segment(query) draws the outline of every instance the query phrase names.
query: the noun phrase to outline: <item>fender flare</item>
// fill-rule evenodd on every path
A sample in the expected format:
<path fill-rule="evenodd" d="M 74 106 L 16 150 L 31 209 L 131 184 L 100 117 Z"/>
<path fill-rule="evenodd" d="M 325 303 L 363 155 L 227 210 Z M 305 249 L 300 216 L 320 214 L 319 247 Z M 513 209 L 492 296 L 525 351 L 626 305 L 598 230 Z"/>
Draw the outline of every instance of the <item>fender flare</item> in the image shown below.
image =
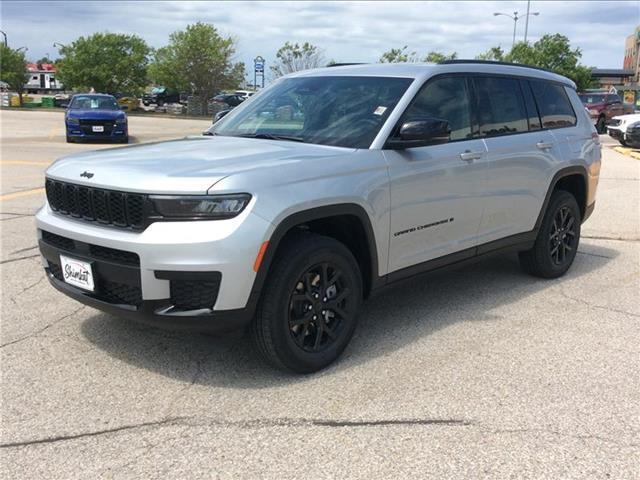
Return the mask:
<path fill-rule="evenodd" d="M 551 196 L 556 186 L 561 179 L 569 176 L 578 174 L 583 178 L 585 191 L 585 204 L 588 197 L 588 175 L 585 166 L 575 165 L 573 166 L 569 166 L 561 169 L 555 173 L 550 183 L 534 227 L 534 231 L 538 231 L 551 198 Z M 579 205 L 583 212 L 587 212 L 587 204 L 583 205 Z"/>
<path fill-rule="evenodd" d="M 369 215 L 363 207 L 354 203 L 342 203 L 317 207 L 296 212 L 291 214 L 282 220 L 276 227 L 270 238 L 259 269 L 255 277 L 248 304 L 253 310 L 257 305 L 271 266 L 279 246 L 287 233 L 296 226 L 310 221 L 337 216 L 348 215 L 357 217 L 363 226 L 370 253 L 371 286 L 372 290 L 380 281 L 378 275 L 378 251 L 375 236 Z"/>

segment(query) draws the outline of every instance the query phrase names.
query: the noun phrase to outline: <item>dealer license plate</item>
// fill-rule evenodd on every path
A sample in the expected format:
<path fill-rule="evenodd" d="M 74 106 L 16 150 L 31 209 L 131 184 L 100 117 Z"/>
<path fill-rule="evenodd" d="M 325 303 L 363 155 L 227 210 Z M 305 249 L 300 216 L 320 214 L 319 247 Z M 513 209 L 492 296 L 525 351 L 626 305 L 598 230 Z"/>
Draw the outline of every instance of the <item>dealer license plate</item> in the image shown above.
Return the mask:
<path fill-rule="evenodd" d="M 94 282 L 91 264 L 87 262 L 60 255 L 60 259 L 61 263 L 64 281 L 69 284 L 89 291 L 95 291 Z"/>

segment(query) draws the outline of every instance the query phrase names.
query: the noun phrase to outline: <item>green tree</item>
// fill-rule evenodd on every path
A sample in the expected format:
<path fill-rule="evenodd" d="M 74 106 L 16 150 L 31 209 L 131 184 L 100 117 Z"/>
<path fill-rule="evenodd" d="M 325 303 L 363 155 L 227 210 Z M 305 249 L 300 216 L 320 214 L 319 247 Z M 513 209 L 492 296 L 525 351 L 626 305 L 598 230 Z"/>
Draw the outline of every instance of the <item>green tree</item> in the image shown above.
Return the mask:
<path fill-rule="evenodd" d="M 147 68 L 150 49 L 143 39 L 135 35 L 118 34 L 106 32 L 79 38 L 70 44 L 59 49 L 62 57 L 56 64 L 58 78 L 68 89 L 83 90 L 93 88 L 98 92 L 110 93 L 123 92 L 137 94 L 143 89 L 147 82 Z"/>
<path fill-rule="evenodd" d="M 534 43 L 517 42 L 511 51 L 505 54 L 500 47 L 493 47 L 476 58 L 486 60 L 495 60 L 529 65 L 547 69 L 569 78 L 575 82 L 578 90 L 583 90 L 594 85 L 591 75 L 591 69 L 579 63 L 582 56 L 580 48 L 571 48 L 570 41 L 566 36 L 559 34 L 546 34 Z"/>
<path fill-rule="evenodd" d="M 185 30 L 173 32 L 170 36 L 169 44 L 157 50 L 149 70 L 149 76 L 154 83 L 183 92 L 189 92 L 201 99 L 203 103 L 223 89 L 237 88 L 245 78 L 245 63 L 233 61 L 236 49 L 236 41 L 231 37 L 222 37 L 213 25 L 199 22 L 187 26 Z"/>
<path fill-rule="evenodd" d="M 276 53 L 276 60 L 273 66 L 270 67 L 273 76 L 277 78 L 284 75 L 295 72 L 324 66 L 325 62 L 322 50 L 318 47 L 307 42 L 302 44 L 286 42 Z"/>
<path fill-rule="evenodd" d="M 454 60 L 458 58 L 457 52 L 453 52 L 449 54 L 445 54 L 441 52 L 435 51 L 430 51 L 427 55 L 423 60 L 424 62 L 433 63 L 439 63 L 448 60 Z"/>
<path fill-rule="evenodd" d="M 23 52 L 11 49 L 0 42 L 0 81 L 6 82 L 11 90 L 19 94 L 20 105 L 22 105 L 22 95 L 29 75 L 26 66 L 26 60 Z"/>
<path fill-rule="evenodd" d="M 498 47 L 493 47 L 486 51 L 476 56 L 477 61 L 478 60 L 500 61 L 504 61 L 504 57 L 505 53 L 500 46 L 496 46 Z"/>
<path fill-rule="evenodd" d="M 393 48 L 383 53 L 379 59 L 379 63 L 412 63 L 417 61 L 416 51 L 409 51 L 406 45 L 401 48 Z"/>

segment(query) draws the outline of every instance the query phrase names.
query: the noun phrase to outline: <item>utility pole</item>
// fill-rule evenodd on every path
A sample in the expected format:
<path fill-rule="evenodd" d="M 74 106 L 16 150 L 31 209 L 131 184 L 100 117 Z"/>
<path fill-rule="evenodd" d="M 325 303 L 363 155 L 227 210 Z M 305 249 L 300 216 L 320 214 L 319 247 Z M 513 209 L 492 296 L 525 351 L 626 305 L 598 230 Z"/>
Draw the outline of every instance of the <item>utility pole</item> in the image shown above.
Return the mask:
<path fill-rule="evenodd" d="M 529 16 L 533 15 L 534 16 L 538 16 L 540 12 L 534 12 L 530 13 L 530 0 L 528 0 L 527 3 L 527 9 L 525 25 L 524 40 L 525 44 L 527 42 L 528 32 L 528 30 Z"/>
<path fill-rule="evenodd" d="M 0 32 L 4 37 L 4 44 L 6 48 L 8 46 L 7 37 L 6 33 L 5 32 L 0 30 Z"/>

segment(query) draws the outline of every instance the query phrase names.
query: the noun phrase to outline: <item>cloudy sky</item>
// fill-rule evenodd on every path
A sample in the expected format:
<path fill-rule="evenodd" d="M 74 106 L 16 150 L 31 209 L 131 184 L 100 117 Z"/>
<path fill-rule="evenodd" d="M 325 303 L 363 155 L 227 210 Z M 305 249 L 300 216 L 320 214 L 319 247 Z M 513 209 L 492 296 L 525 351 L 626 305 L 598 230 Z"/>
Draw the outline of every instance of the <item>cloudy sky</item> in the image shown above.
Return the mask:
<path fill-rule="evenodd" d="M 422 55 L 433 49 L 445 52 L 457 51 L 460 58 L 471 58 L 495 44 L 510 48 L 514 23 L 507 17 L 494 17 L 492 12 L 526 12 L 527 1 L 457 1 L 402 2 L 398 1 L 346 2 L 290 2 L 280 1 L 258 2 L 215 2 L 193 1 L 160 2 L 148 1 L 71 1 L 37 2 L 3 0 L 0 6 L 0 24 L 12 47 L 28 46 L 28 58 L 36 59 L 48 54 L 54 58 L 57 54 L 52 42 L 69 43 L 79 36 L 104 31 L 139 34 L 154 48 L 166 44 L 169 33 L 197 21 L 213 23 L 223 34 L 235 36 L 238 44 L 237 58 L 250 64 L 256 55 L 263 55 L 269 64 L 284 41 L 308 41 L 322 47 L 326 58 L 341 62 L 374 62 L 387 49 L 405 45 Z M 529 40 L 535 40 L 545 33 L 562 33 L 583 51 L 583 63 L 602 68 L 622 68 L 625 37 L 640 23 L 640 1 L 536 1 L 531 3 L 531 12 L 541 12 L 538 17 L 530 17 Z M 522 39 L 524 32 L 524 19 L 518 22 L 517 38 Z"/>

